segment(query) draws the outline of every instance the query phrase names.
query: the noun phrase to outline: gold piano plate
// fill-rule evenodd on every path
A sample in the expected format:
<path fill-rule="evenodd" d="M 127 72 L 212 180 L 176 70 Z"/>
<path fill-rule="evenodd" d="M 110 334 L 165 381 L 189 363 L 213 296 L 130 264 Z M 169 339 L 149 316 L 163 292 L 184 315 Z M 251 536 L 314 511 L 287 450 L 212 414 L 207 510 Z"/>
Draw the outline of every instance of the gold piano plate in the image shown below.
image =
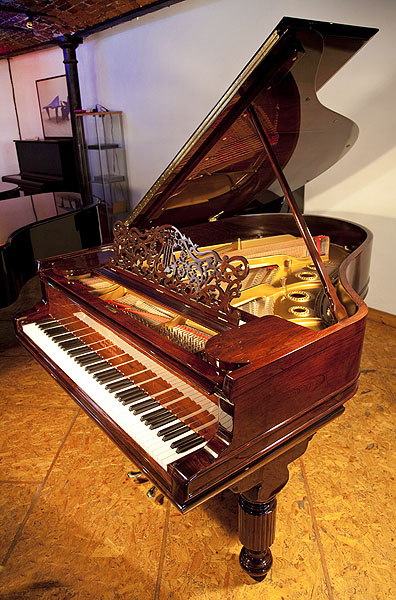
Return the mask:
<path fill-rule="evenodd" d="M 249 275 L 239 298 L 233 301 L 233 305 L 255 316 L 275 315 L 313 329 L 318 330 L 328 326 L 330 322 L 329 315 L 326 308 L 323 314 L 323 304 L 317 300 L 323 296 L 323 290 L 320 280 L 312 263 L 310 257 L 300 258 L 288 255 L 268 255 L 266 259 L 256 258 L 249 260 Z M 329 249 L 330 254 L 322 257 L 326 270 L 334 282 L 338 282 L 338 271 L 340 266 L 350 253 L 346 249 L 331 243 Z"/>

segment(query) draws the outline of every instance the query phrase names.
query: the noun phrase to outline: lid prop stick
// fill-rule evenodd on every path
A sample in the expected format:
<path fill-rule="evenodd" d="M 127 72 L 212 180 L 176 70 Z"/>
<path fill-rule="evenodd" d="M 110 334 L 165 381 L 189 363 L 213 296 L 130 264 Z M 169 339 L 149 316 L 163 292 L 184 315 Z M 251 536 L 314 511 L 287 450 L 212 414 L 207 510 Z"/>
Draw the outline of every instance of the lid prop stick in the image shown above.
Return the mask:
<path fill-rule="evenodd" d="M 246 110 L 264 147 L 272 167 L 277 178 L 294 217 L 300 232 L 305 242 L 320 279 L 329 302 L 331 314 L 337 323 L 348 316 L 345 308 L 340 301 L 337 295 L 336 291 L 324 266 L 321 258 L 305 220 L 299 208 L 289 185 L 275 155 L 270 143 L 267 135 L 252 105 Z"/>

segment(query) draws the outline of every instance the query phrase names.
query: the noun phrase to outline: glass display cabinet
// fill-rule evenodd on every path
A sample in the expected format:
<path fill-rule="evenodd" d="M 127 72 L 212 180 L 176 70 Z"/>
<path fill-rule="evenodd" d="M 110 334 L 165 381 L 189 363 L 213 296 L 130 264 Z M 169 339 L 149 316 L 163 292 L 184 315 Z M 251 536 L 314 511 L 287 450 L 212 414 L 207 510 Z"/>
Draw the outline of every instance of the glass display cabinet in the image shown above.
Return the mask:
<path fill-rule="evenodd" d="M 85 151 L 84 175 L 88 194 L 102 202 L 106 209 L 108 225 L 110 233 L 115 221 L 124 220 L 130 213 L 129 191 L 121 111 L 97 111 L 95 112 L 85 112 L 77 113 L 77 118 L 79 142 Z"/>

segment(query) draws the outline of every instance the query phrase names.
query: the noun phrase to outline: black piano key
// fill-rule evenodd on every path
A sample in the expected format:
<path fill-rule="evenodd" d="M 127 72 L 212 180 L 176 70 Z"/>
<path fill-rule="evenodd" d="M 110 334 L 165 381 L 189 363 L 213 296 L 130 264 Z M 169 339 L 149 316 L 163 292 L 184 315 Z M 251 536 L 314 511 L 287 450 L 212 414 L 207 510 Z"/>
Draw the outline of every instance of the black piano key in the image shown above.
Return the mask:
<path fill-rule="evenodd" d="M 159 428 L 178 419 L 176 416 L 171 413 L 168 412 L 168 415 L 164 416 L 160 419 L 157 420 L 149 425 L 148 425 L 150 430 L 154 430 Z"/>
<path fill-rule="evenodd" d="M 59 325 L 57 321 L 54 320 L 54 321 L 39 324 L 38 326 L 41 330 L 45 332 L 45 331 L 58 326 Z"/>
<path fill-rule="evenodd" d="M 75 336 L 73 334 L 67 333 L 65 334 L 60 334 L 56 336 L 54 336 L 54 341 L 57 343 L 66 341 L 70 340 L 75 339 Z"/>
<path fill-rule="evenodd" d="M 93 352 L 90 353 L 76 358 L 75 357 L 75 361 L 81 366 L 85 366 L 84 367 L 89 364 L 91 364 L 95 362 L 99 362 L 102 358 L 100 356 Z"/>
<path fill-rule="evenodd" d="M 161 437 L 166 434 L 169 433 L 170 433 L 178 429 L 185 427 L 184 423 L 179 422 L 177 423 L 172 425 L 161 430 L 157 432 L 157 436 Z"/>
<path fill-rule="evenodd" d="M 94 374 L 94 378 L 96 379 L 101 378 L 105 378 L 106 376 L 113 375 L 118 375 L 121 377 L 123 376 L 118 370 L 105 361 L 99 361 L 101 362 L 99 363 L 106 362 L 107 366 L 107 369 L 98 373 Z M 95 365 L 88 365 L 85 370 L 88 370 L 88 368 L 92 368 L 98 364 L 97 362 Z"/>
<path fill-rule="evenodd" d="M 183 426 L 170 433 L 165 434 L 162 438 L 164 442 L 168 441 L 176 437 L 185 433 L 191 432 L 191 429 L 187 426 Z"/>
<path fill-rule="evenodd" d="M 41 321 L 38 321 L 37 324 L 38 327 L 42 328 L 53 323 L 57 323 L 59 322 L 52 318 L 48 318 Z"/>
<path fill-rule="evenodd" d="M 74 340 L 64 341 L 66 342 L 60 342 L 58 345 L 61 349 L 66 350 L 72 349 L 77 347 L 81 344 L 80 340 L 76 339 L 72 339 Z"/>
<path fill-rule="evenodd" d="M 168 410 L 164 408 L 160 408 L 160 409 L 151 413 L 150 414 L 146 419 L 143 415 L 143 417 L 141 417 L 141 420 L 146 422 L 146 424 L 150 424 L 154 421 L 158 420 L 161 416 L 166 416 L 164 415 L 170 414 Z"/>
<path fill-rule="evenodd" d="M 105 386 L 108 391 L 112 392 L 119 391 L 126 388 L 130 387 L 134 384 L 133 383 L 132 381 L 126 378 L 119 381 L 111 383 L 110 383 Z"/>
<path fill-rule="evenodd" d="M 200 445 L 204 440 L 201 436 L 198 436 L 198 438 L 189 442 L 184 444 L 177 447 L 176 452 L 177 454 L 182 453 L 195 447 L 196 446 Z"/>
<path fill-rule="evenodd" d="M 74 334 L 69 331 L 66 328 L 62 327 L 60 328 L 56 328 L 52 329 L 45 334 L 49 337 L 50 337 L 56 341 L 58 341 L 61 335 L 62 336 L 63 335 L 69 337 L 70 339 L 75 338 Z"/>
<path fill-rule="evenodd" d="M 63 328 L 59 328 L 57 327 L 55 328 L 54 328 L 44 332 L 46 336 L 52 339 L 56 337 L 58 335 L 63 334 L 68 331 Z"/>
<path fill-rule="evenodd" d="M 103 385 L 107 384 L 114 381 L 118 380 L 124 376 L 119 372 L 115 370 L 115 372 L 114 373 L 113 369 L 109 369 L 106 371 L 102 371 L 96 374 L 94 377 L 97 381 Z"/>
<path fill-rule="evenodd" d="M 93 378 L 97 381 L 103 385 L 105 385 L 105 383 L 110 383 L 110 381 L 115 381 L 113 380 L 118 379 L 123 376 L 118 371 L 114 372 L 113 369 L 109 369 L 103 370 L 103 366 L 101 370 L 101 371 L 98 372 L 93 374 Z M 93 363 L 96 365 L 99 363 Z"/>
<path fill-rule="evenodd" d="M 102 360 L 101 357 L 97 356 L 96 357 L 88 355 L 89 354 L 85 354 L 74 357 L 73 357 L 76 363 L 80 365 L 80 366 L 84 368 L 91 365 L 96 364 Z M 84 358 L 87 357 L 87 359 L 83 361 Z"/>
<path fill-rule="evenodd" d="M 135 385 L 134 384 L 131 388 L 116 393 L 115 396 L 118 400 L 122 400 L 130 397 L 143 391 L 139 386 Z"/>
<path fill-rule="evenodd" d="M 72 357 L 76 357 L 87 353 L 90 352 L 90 348 L 89 347 L 85 345 L 82 345 L 78 347 L 67 351 L 67 354 Z"/>
<path fill-rule="evenodd" d="M 118 401 L 123 402 L 127 400 L 131 400 L 143 398 L 149 395 L 143 390 L 134 388 L 130 388 L 130 391 L 131 390 L 129 394 L 126 394 L 121 397 L 117 397 Z"/>
<path fill-rule="evenodd" d="M 177 448 L 183 444 L 196 439 L 196 438 L 200 438 L 203 439 L 196 433 L 191 434 L 193 435 L 187 436 L 187 437 L 180 440 L 177 440 L 171 444 L 171 448 L 175 449 L 176 448 Z"/>
<path fill-rule="evenodd" d="M 124 390 L 124 394 L 121 396 L 117 397 L 117 394 L 116 396 L 118 400 L 122 402 L 122 401 L 127 400 L 143 397 L 149 395 L 145 391 L 140 388 L 134 387 Z"/>
<path fill-rule="evenodd" d="M 145 398 L 149 399 L 149 395 L 143 392 L 139 397 L 132 398 L 124 400 L 121 402 L 123 406 L 129 406 L 138 403 Z"/>
<path fill-rule="evenodd" d="M 138 415 L 148 411 L 155 407 L 160 406 L 159 403 L 150 398 L 147 400 L 139 403 L 134 406 L 131 406 L 130 409 L 133 413 L 134 415 Z"/>
<path fill-rule="evenodd" d="M 55 335 L 67 332 L 67 331 L 64 327 L 60 326 L 52 328 L 48 329 L 50 330 L 45 330 L 44 332 L 47 336 L 51 337 Z"/>
<path fill-rule="evenodd" d="M 168 410 L 164 409 L 160 413 L 159 411 L 155 411 L 147 416 L 144 420 L 145 424 L 151 429 L 155 429 L 163 425 L 168 423 L 170 418 L 176 416 Z M 154 412 L 158 414 L 154 415 Z M 143 418 L 140 419 L 143 420 Z"/>
<path fill-rule="evenodd" d="M 81 345 L 81 340 L 80 340 L 74 336 L 70 338 L 65 340 L 58 340 L 55 336 L 52 340 L 60 346 L 61 344 L 65 344 L 64 348 L 67 349 L 68 344 L 72 343 L 76 343 Z"/>
<path fill-rule="evenodd" d="M 106 368 L 109 368 L 109 364 L 108 362 L 104 360 L 100 362 L 95 364 L 86 366 L 85 370 L 91 374 L 98 372 Z"/>

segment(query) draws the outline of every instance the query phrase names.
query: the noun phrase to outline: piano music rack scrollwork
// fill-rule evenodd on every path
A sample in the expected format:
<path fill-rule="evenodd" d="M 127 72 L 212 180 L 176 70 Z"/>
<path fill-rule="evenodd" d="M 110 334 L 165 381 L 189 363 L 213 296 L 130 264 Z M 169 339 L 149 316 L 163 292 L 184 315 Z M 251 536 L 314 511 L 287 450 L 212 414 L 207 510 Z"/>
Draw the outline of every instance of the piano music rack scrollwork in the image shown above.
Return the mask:
<path fill-rule="evenodd" d="M 114 224 L 114 257 L 111 264 L 131 272 L 140 277 L 181 295 L 183 299 L 201 303 L 226 315 L 231 322 L 238 323 L 241 313 L 231 306 L 231 301 L 240 296 L 243 281 L 248 275 L 249 269 L 248 260 L 244 256 L 222 257 L 214 250 L 200 251 L 190 238 L 184 235 L 174 226 L 164 225 L 143 231 L 133 227 L 129 228 L 122 221 Z"/>

